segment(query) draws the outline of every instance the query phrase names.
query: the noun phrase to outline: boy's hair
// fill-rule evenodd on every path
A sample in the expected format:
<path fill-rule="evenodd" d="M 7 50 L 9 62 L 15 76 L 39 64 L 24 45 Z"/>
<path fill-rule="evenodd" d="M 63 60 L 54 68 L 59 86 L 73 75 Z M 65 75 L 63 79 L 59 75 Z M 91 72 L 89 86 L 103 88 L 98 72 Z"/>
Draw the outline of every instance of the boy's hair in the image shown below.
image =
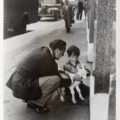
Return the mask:
<path fill-rule="evenodd" d="M 55 40 L 51 42 L 50 43 L 49 45 L 52 50 L 56 50 L 57 48 L 61 50 L 67 49 L 66 48 L 66 42 L 62 40 L 58 39 Z"/>
<path fill-rule="evenodd" d="M 73 54 L 77 56 L 81 55 L 80 54 L 80 49 L 74 45 L 73 45 L 69 47 L 67 51 L 69 57 Z"/>

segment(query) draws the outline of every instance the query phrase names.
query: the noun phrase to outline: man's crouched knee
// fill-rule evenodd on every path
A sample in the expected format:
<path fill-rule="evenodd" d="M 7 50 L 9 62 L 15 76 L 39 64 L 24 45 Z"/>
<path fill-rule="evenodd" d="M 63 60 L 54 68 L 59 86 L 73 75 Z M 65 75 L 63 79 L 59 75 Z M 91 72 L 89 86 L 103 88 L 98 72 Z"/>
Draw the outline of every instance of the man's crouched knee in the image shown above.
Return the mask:
<path fill-rule="evenodd" d="M 49 80 L 52 82 L 49 84 L 53 84 L 59 86 L 60 84 L 60 77 L 56 75 L 52 76 L 50 76 Z"/>
<path fill-rule="evenodd" d="M 48 85 L 52 85 L 53 86 L 54 85 L 59 86 L 60 84 L 60 77 L 56 75 L 52 75 L 54 76 L 50 76 L 40 77 L 39 80 L 39 86 L 42 86 L 44 84 Z"/>

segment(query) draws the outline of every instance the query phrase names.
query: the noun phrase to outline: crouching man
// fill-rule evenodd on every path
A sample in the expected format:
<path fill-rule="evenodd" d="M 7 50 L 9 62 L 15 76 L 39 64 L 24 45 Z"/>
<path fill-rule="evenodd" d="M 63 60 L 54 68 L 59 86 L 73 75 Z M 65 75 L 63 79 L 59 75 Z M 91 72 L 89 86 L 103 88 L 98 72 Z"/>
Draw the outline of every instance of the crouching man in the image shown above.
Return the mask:
<path fill-rule="evenodd" d="M 49 111 L 47 104 L 52 95 L 57 89 L 60 86 L 61 82 L 62 81 L 60 75 L 59 77 L 57 62 L 56 64 L 55 60 L 58 60 L 63 56 L 66 49 L 66 42 L 63 41 L 58 39 L 53 41 L 49 44 L 50 48 L 50 50 L 48 47 L 44 46 L 36 49 L 29 54 L 19 63 L 14 72 L 11 76 L 7 83 L 7 86 L 13 91 L 13 95 L 16 97 L 24 100 L 27 101 L 27 106 L 37 111 L 37 112 L 44 113 Z"/>

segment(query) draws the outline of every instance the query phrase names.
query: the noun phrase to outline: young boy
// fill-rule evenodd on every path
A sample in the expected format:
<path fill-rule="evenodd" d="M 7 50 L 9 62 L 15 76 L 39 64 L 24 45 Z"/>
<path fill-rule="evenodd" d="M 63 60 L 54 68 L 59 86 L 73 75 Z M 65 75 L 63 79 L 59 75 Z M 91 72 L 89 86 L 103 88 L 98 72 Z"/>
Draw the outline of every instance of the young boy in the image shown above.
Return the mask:
<path fill-rule="evenodd" d="M 64 68 L 65 72 L 69 74 L 70 73 L 76 74 L 76 78 L 81 77 L 78 73 L 79 69 L 84 69 L 88 72 L 87 75 L 88 77 L 90 73 L 91 72 L 87 69 L 86 69 L 85 65 L 80 62 L 79 59 L 80 53 L 80 49 L 74 45 L 73 45 L 69 47 L 67 51 L 69 59 L 69 60 L 64 66 Z"/>
<path fill-rule="evenodd" d="M 76 104 L 77 102 L 75 98 L 75 93 L 74 89 L 76 89 L 77 92 L 80 99 L 83 101 L 85 100 L 82 94 L 84 90 L 81 91 L 80 84 L 82 84 L 82 80 L 86 79 L 90 74 L 89 70 L 85 68 L 85 67 L 79 60 L 80 53 L 80 49 L 74 45 L 73 45 L 69 47 L 67 51 L 67 52 L 69 59 L 69 60 L 64 66 L 65 73 L 66 73 L 70 76 L 71 80 L 71 84 L 69 88 L 70 91 L 72 96 L 72 103 Z"/>

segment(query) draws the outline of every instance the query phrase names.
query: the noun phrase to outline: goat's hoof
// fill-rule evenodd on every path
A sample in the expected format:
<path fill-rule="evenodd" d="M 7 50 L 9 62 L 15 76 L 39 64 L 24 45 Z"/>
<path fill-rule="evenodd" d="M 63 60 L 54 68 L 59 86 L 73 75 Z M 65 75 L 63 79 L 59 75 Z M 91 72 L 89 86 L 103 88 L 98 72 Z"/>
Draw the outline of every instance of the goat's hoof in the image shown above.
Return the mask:
<path fill-rule="evenodd" d="M 75 104 L 78 103 L 74 100 L 72 101 L 74 105 Z"/>
<path fill-rule="evenodd" d="M 65 100 L 63 96 L 61 96 L 60 99 L 62 102 L 65 102 Z"/>
<path fill-rule="evenodd" d="M 85 99 L 83 98 L 80 99 L 83 101 L 85 101 Z"/>

